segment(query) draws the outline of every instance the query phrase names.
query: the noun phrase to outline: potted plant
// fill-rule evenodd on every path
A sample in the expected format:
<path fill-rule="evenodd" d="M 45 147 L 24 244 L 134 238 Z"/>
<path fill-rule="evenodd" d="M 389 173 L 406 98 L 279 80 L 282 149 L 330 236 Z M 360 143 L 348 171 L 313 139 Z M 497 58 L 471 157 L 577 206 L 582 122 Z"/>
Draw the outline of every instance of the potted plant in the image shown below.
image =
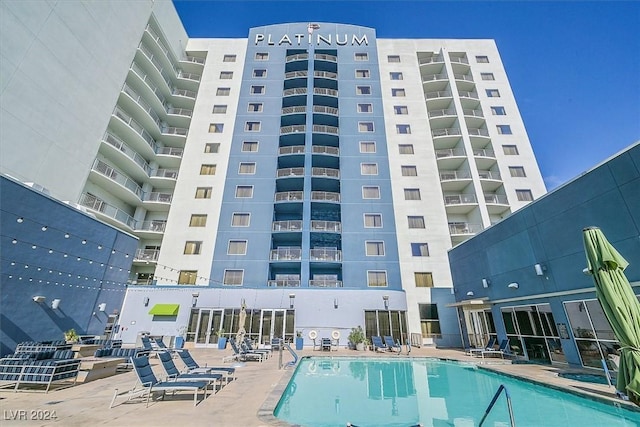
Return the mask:
<path fill-rule="evenodd" d="M 366 339 L 364 332 L 361 326 L 356 327 L 351 329 L 348 338 L 349 342 L 359 351 L 364 351 L 364 343 Z"/>
<path fill-rule="evenodd" d="M 223 350 L 226 348 L 227 341 L 227 337 L 224 336 L 225 331 L 224 328 L 219 328 L 221 329 L 214 334 L 218 337 L 218 349 Z"/>
<path fill-rule="evenodd" d="M 67 343 L 76 343 L 79 341 L 79 337 L 75 330 L 76 329 L 70 329 L 66 331 L 65 330 L 64 335 L 65 339 Z"/>
<path fill-rule="evenodd" d="M 303 338 L 302 331 L 297 331 L 296 334 L 295 346 L 296 350 L 302 350 L 303 348 L 303 342 L 304 342 Z"/>

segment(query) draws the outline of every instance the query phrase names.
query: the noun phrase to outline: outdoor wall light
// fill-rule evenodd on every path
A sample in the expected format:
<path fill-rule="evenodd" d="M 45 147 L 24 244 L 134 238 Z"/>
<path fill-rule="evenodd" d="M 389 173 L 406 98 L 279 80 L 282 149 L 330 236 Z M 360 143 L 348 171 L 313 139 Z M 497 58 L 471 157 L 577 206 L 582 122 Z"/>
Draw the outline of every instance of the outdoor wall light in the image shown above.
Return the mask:
<path fill-rule="evenodd" d="M 98 306 L 98 310 L 101 312 L 105 312 L 106 310 L 106 303 L 100 303 Z"/>
<path fill-rule="evenodd" d="M 34 302 L 39 303 L 41 303 L 45 301 L 46 299 L 46 297 L 44 296 L 35 296 L 32 298 Z"/>
<path fill-rule="evenodd" d="M 388 309 L 389 305 L 389 296 L 387 295 L 385 295 L 381 298 L 383 298 L 384 306 L 385 309 Z"/>
<path fill-rule="evenodd" d="M 515 282 L 513 282 L 508 285 L 508 288 L 514 289 L 518 289 L 519 288 L 519 284 Z"/>
<path fill-rule="evenodd" d="M 192 307 L 196 307 L 197 303 L 197 300 L 199 296 L 199 293 L 192 293 Z"/>
<path fill-rule="evenodd" d="M 51 308 L 55 310 L 58 309 L 61 301 L 60 299 L 53 299 L 51 304 Z"/>
<path fill-rule="evenodd" d="M 294 306 L 295 294 L 292 293 L 290 294 L 289 295 L 290 308 L 294 308 Z"/>
<path fill-rule="evenodd" d="M 470 297 L 474 296 L 474 292 L 473 291 L 469 291 L 465 294 Z"/>
<path fill-rule="evenodd" d="M 338 298 L 334 298 L 334 308 L 337 309 L 338 307 Z"/>
<path fill-rule="evenodd" d="M 145 307 L 149 305 L 149 297 L 144 297 L 143 302 L 143 303 Z"/>
<path fill-rule="evenodd" d="M 545 271 L 546 271 L 546 267 L 542 264 L 538 263 L 534 265 L 535 272 L 537 276 L 543 276 Z"/>
<path fill-rule="evenodd" d="M 483 288 L 488 288 L 490 284 L 490 280 L 485 278 L 482 279 L 482 284 Z"/>

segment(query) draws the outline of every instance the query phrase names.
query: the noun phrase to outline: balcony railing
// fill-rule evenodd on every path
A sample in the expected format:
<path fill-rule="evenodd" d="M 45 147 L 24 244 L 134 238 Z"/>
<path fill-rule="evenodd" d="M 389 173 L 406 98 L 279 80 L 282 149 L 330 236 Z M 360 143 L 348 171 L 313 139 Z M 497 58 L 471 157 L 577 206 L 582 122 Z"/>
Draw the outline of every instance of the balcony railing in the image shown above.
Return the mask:
<path fill-rule="evenodd" d="M 300 53 L 298 54 L 290 55 L 285 58 L 285 62 L 289 62 L 303 60 L 308 60 L 309 56 L 307 53 Z"/>
<path fill-rule="evenodd" d="M 339 193 L 334 192 L 316 191 L 312 191 L 311 194 L 311 200 L 314 201 L 323 201 L 339 203 L 341 198 Z"/>
<path fill-rule="evenodd" d="M 478 109 L 472 110 L 474 109 L 463 109 L 463 114 L 464 116 L 475 117 L 480 117 L 480 118 L 484 117 L 482 110 Z"/>
<path fill-rule="evenodd" d="M 284 126 L 280 128 L 280 134 L 283 135 L 295 133 L 304 133 L 306 129 L 306 125 L 291 125 L 289 126 Z"/>
<path fill-rule="evenodd" d="M 462 75 L 464 74 L 454 74 L 454 79 L 458 80 L 474 82 L 473 77 L 471 74 Z"/>
<path fill-rule="evenodd" d="M 268 280 L 267 284 L 269 288 L 270 287 L 299 287 L 301 282 L 299 279 L 279 279 L 275 280 Z"/>
<path fill-rule="evenodd" d="M 440 80 L 447 80 L 448 76 L 444 73 L 440 73 L 438 74 L 434 74 L 422 76 L 422 81 L 424 82 Z"/>
<path fill-rule="evenodd" d="M 170 63 L 173 64 L 174 60 L 172 55 L 169 50 L 162 42 L 159 35 L 148 25 L 145 29 L 145 30 L 151 37 L 154 40 Z"/>
<path fill-rule="evenodd" d="M 462 148 L 454 148 L 450 149 L 440 149 L 435 151 L 436 157 L 437 159 L 452 157 L 461 157 L 466 155 L 465 150 Z"/>
<path fill-rule="evenodd" d="M 430 92 L 426 92 L 425 94 L 425 98 L 428 99 L 444 98 L 448 97 L 452 97 L 452 92 L 450 91 L 434 91 Z"/>
<path fill-rule="evenodd" d="M 323 95 L 335 97 L 338 97 L 338 90 L 326 88 L 316 88 L 318 87 L 314 88 L 313 93 L 316 95 Z"/>
<path fill-rule="evenodd" d="M 135 230 L 138 231 L 156 232 L 161 233 L 165 231 L 167 220 L 152 220 L 150 221 L 137 222 L 135 226 Z"/>
<path fill-rule="evenodd" d="M 279 147 L 279 155 L 304 154 L 303 153 L 305 152 L 305 148 L 304 144 L 299 146 L 291 146 Z"/>
<path fill-rule="evenodd" d="M 142 126 L 137 122 L 130 116 L 120 108 L 116 107 L 113 112 L 113 115 L 121 120 L 126 124 L 146 141 L 149 146 L 155 150 L 156 142 L 149 132 L 145 130 L 143 126 Z"/>
<path fill-rule="evenodd" d="M 469 64 L 468 59 L 464 57 L 450 57 L 450 61 L 453 63 L 456 63 Z"/>
<path fill-rule="evenodd" d="M 272 222 L 272 231 L 278 232 L 279 231 L 302 231 L 302 220 L 289 220 L 287 221 L 276 221 Z"/>
<path fill-rule="evenodd" d="M 445 181 L 462 180 L 471 179 L 471 175 L 470 171 L 459 171 L 456 170 L 452 171 L 441 171 L 440 174 L 440 181 Z"/>
<path fill-rule="evenodd" d="M 326 133 L 333 134 L 337 135 L 339 132 L 339 128 L 334 126 L 322 125 L 313 125 L 313 132 L 316 133 Z"/>
<path fill-rule="evenodd" d="M 481 170 L 482 171 L 478 171 L 478 172 L 480 179 L 489 180 L 501 180 L 501 176 L 499 172 L 495 171 Z"/>
<path fill-rule="evenodd" d="M 458 128 L 447 128 L 445 129 L 435 129 L 431 132 L 433 137 L 454 136 L 461 136 L 462 134 L 460 129 Z"/>
<path fill-rule="evenodd" d="M 453 107 L 449 109 L 445 109 L 439 110 L 429 111 L 428 115 L 430 118 L 446 116 L 454 116 L 456 115 L 456 111 Z"/>
<path fill-rule="evenodd" d="M 137 197 L 141 198 L 143 194 L 142 188 L 134 181 L 123 173 L 117 170 L 106 163 L 96 158 L 91 169 L 119 184 L 133 192 Z"/>
<path fill-rule="evenodd" d="M 489 204 L 493 204 L 508 205 L 508 200 L 506 195 L 500 194 L 495 194 L 485 193 L 484 195 L 485 203 Z"/>
<path fill-rule="evenodd" d="M 476 157 L 484 157 L 495 158 L 495 154 L 493 150 L 489 149 L 475 149 L 472 154 Z"/>
<path fill-rule="evenodd" d="M 134 261 L 153 262 L 157 262 L 159 255 L 160 249 L 137 249 L 135 254 Z"/>
<path fill-rule="evenodd" d="M 138 153 L 126 144 L 120 139 L 114 135 L 109 132 L 105 132 L 103 136 L 103 141 L 114 147 L 119 150 L 141 167 L 147 174 L 150 172 L 150 168 L 148 164 L 144 158 Z"/>
<path fill-rule="evenodd" d="M 133 62 L 131 66 L 131 70 L 151 89 L 158 99 L 164 106 L 165 102 L 165 98 L 162 94 L 159 88 L 155 85 L 150 77 L 142 69 L 137 63 Z"/>
<path fill-rule="evenodd" d="M 175 89 L 172 91 L 172 95 L 177 96 L 195 99 L 197 95 L 197 93 L 193 91 L 182 89 Z"/>
<path fill-rule="evenodd" d="M 173 179 L 177 179 L 178 171 L 178 169 L 159 169 L 155 170 L 152 170 L 150 174 L 148 175 L 151 177 L 168 178 Z"/>
<path fill-rule="evenodd" d="M 333 279 L 319 280 L 314 280 L 316 279 L 312 280 L 309 280 L 309 286 L 311 287 L 332 288 L 343 287 L 343 285 L 342 281 Z"/>
<path fill-rule="evenodd" d="M 338 108 L 325 106 L 314 105 L 313 108 L 313 112 L 316 113 L 327 114 L 337 116 L 339 112 Z"/>
<path fill-rule="evenodd" d="M 468 131 L 470 136 L 480 136 L 489 137 L 489 133 L 487 129 L 481 128 L 469 128 Z"/>
<path fill-rule="evenodd" d="M 288 168 L 278 169 L 277 172 L 277 176 L 278 178 L 295 176 L 304 176 L 304 168 L 302 167 L 298 167 L 294 168 Z"/>
<path fill-rule="evenodd" d="M 122 92 L 127 94 L 137 104 L 147 113 L 156 124 L 159 127 L 161 123 L 161 120 L 157 113 L 154 111 L 150 104 L 145 101 L 141 95 L 140 95 L 128 85 L 125 83 L 122 88 Z"/>
<path fill-rule="evenodd" d="M 79 204 L 90 209 L 100 213 L 132 228 L 136 222 L 133 217 L 115 206 L 110 205 L 106 202 L 89 193 L 82 193 Z"/>
<path fill-rule="evenodd" d="M 172 68 L 169 74 L 162 64 L 149 48 L 141 42 L 138 46 L 139 50 L 143 53 L 156 69 L 163 79 L 168 86 L 168 87 L 172 87 L 171 77 L 169 76 L 174 75 L 175 77 L 175 69 Z"/>
<path fill-rule="evenodd" d="M 314 54 L 314 59 L 323 60 L 333 62 L 337 62 L 337 57 L 333 55 L 325 54 L 321 54 L 318 53 Z"/>
<path fill-rule="evenodd" d="M 333 72 L 325 71 L 316 71 L 318 70 L 314 71 L 314 77 L 332 79 L 336 80 L 338 76 L 337 73 Z"/>
<path fill-rule="evenodd" d="M 477 93 L 476 92 L 464 91 L 460 91 L 458 92 L 460 97 L 464 98 L 479 99 L 479 97 Z"/>
<path fill-rule="evenodd" d="M 283 92 L 283 96 L 285 96 L 306 95 L 307 93 L 307 89 L 306 87 L 304 88 L 295 88 L 285 89 Z"/>
<path fill-rule="evenodd" d="M 178 157 L 182 157 L 183 153 L 183 148 L 169 147 L 158 147 L 156 150 L 156 154 L 161 155 L 165 155 Z"/>
<path fill-rule="evenodd" d="M 179 108 L 167 108 L 167 113 L 171 115 L 175 115 L 187 117 L 192 117 L 192 115 L 193 111 L 189 109 Z"/>
<path fill-rule="evenodd" d="M 308 75 L 308 71 L 304 70 L 305 71 L 294 71 L 285 73 L 285 79 L 300 78 L 306 78 Z"/>
<path fill-rule="evenodd" d="M 298 247 L 279 247 L 281 248 L 274 249 L 270 251 L 270 260 L 275 261 L 290 261 L 301 260 L 302 249 Z"/>
<path fill-rule="evenodd" d="M 275 201 L 277 202 L 296 201 L 302 201 L 303 199 L 303 192 L 301 191 L 290 191 L 286 192 L 279 192 L 275 194 Z"/>
<path fill-rule="evenodd" d="M 310 261 L 320 261 L 337 262 L 341 262 L 341 250 L 325 248 L 310 249 Z"/>
<path fill-rule="evenodd" d="M 330 146 L 323 146 L 313 145 L 312 148 L 312 153 L 315 154 L 325 154 L 338 156 L 339 154 L 339 148 Z"/>
<path fill-rule="evenodd" d="M 475 194 L 445 194 L 444 199 L 445 205 L 450 205 L 471 204 L 477 204 L 477 199 Z"/>
<path fill-rule="evenodd" d="M 171 203 L 172 197 L 172 193 L 152 192 L 148 193 L 145 193 L 145 194 L 142 200 L 146 202 L 167 203 Z"/>
<path fill-rule="evenodd" d="M 174 127 L 166 127 L 162 128 L 161 133 L 167 135 L 172 135 L 177 136 L 186 137 L 188 133 L 188 129 L 184 128 Z"/>
<path fill-rule="evenodd" d="M 440 63 L 444 62 L 444 58 L 441 56 L 430 56 L 432 57 L 425 58 L 421 58 L 419 59 L 419 63 L 420 65 L 432 63 Z"/>
<path fill-rule="evenodd" d="M 311 231 L 318 232 L 326 232 L 341 233 L 341 222 L 335 221 L 331 221 L 311 220 Z"/>
<path fill-rule="evenodd" d="M 281 109 L 281 114 L 283 115 L 296 114 L 302 114 L 306 113 L 306 106 L 293 106 L 291 107 L 285 107 Z"/>
<path fill-rule="evenodd" d="M 181 71 L 177 73 L 177 77 L 182 79 L 194 81 L 199 82 L 202 76 L 194 73 L 188 73 Z"/>
<path fill-rule="evenodd" d="M 182 62 L 186 62 L 195 63 L 200 65 L 204 65 L 205 61 L 205 58 L 201 58 L 187 55 L 187 56 L 182 57 L 180 60 Z"/>
<path fill-rule="evenodd" d="M 312 170 L 312 176 L 317 177 L 324 177 L 339 178 L 340 176 L 340 172 L 338 169 L 326 168 L 313 167 Z"/>
<path fill-rule="evenodd" d="M 466 223 L 449 223 L 448 225 L 449 229 L 449 233 L 453 235 L 458 234 L 475 234 L 483 230 L 482 224 Z"/>

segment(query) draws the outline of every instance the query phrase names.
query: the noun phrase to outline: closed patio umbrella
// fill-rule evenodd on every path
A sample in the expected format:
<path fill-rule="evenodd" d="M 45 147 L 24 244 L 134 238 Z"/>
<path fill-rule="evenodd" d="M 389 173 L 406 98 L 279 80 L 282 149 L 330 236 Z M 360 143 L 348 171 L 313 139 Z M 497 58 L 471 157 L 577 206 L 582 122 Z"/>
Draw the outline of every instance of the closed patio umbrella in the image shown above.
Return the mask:
<path fill-rule="evenodd" d="M 596 227 L 590 227 L 583 230 L 584 245 L 587 259 L 587 267 L 594 279 L 597 297 L 617 339 L 621 343 L 620 358 L 617 380 L 617 389 L 628 395 L 631 401 L 640 405 L 640 305 L 624 273 L 628 263 L 608 241 L 600 229 Z"/>
<path fill-rule="evenodd" d="M 238 322 L 239 327 L 237 332 L 236 335 L 236 342 L 237 342 L 239 346 L 240 344 L 243 340 L 246 333 L 245 325 L 247 316 L 245 303 L 243 303 L 240 310 Z"/>

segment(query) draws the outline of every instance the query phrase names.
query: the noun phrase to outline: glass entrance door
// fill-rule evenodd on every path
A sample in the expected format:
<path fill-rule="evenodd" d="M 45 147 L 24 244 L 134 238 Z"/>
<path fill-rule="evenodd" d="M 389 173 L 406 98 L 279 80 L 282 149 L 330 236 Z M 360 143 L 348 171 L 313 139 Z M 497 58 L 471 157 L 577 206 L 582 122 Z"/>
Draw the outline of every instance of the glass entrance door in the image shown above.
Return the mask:
<path fill-rule="evenodd" d="M 217 332 L 219 331 L 222 324 L 223 316 L 223 310 L 213 309 L 200 309 L 198 315 L 197 327 L 195 335 L 195 347 L 207 347 L 216 344 L 218 339 Z"/>
<path fill-rule="evenodd" d="M 282 338 L 287 342 L 292 342 L 294 334 L 294 310 L 276 309 L 272 310 L 268 309 L 266 310 L 261 310 L 260 333 L 260 343 L 264 345 L 270 345 L 273 338 Z"/>

